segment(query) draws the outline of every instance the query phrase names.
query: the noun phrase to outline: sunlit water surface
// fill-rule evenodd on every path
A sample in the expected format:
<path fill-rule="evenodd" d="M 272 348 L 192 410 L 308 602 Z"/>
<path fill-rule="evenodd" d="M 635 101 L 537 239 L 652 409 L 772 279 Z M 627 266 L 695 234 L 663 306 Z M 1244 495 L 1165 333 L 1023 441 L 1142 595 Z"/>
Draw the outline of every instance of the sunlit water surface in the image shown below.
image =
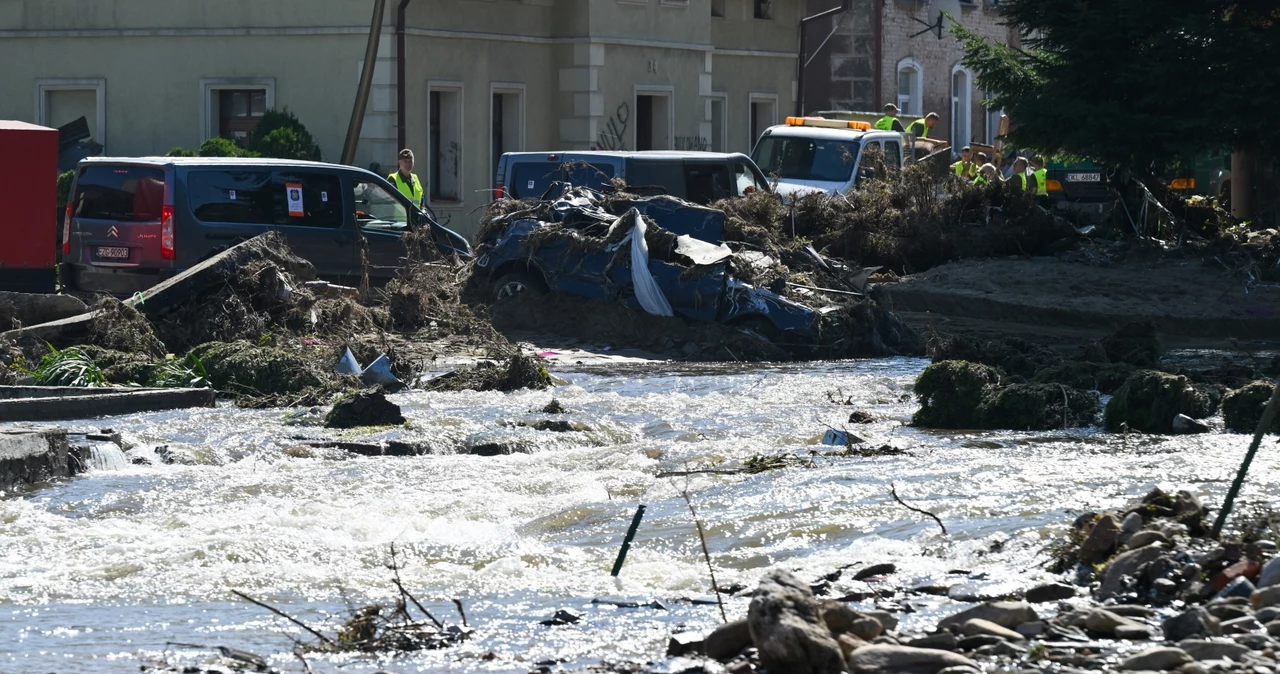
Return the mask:
<path fill-rule="evenodd" d="M 554 393 L 399 393 L 407 427 L 342 433 L 284 421 L 285 410 L 247 411 L 226 407 L 141 415 L 74 424 L 83 431 L 109 426 L 146 445 L 164 445 L 199 462 L 195 465 L 125 466 L 101 456 L 102 469 L 0 503 L 0 672 L 122 672 L 162 660 L 178 664 L 209 661 L 209 647 L 226 646 L 261 653 L 283 670 L 302 671 L 292 652 L 294 639 L 308 640 L 297 627 L 231 595 L 234 588 L 331 630 L 350 607 L 394 600 L 389 550 L 395 543 L 404 584 L 441 619 L 458 622 L 451 599 L 461 599 L 476 636 L 460 647 L 391 658 L 310 656 L 316 671 L 528 671 L 541 660 L 572 668 L 608 661 L 657 659 L 672 632 L 712 626 L 719 621 L 694 525 L 680 492 L 687 490 L 703 522 L 719 584 L 752 586 L 771 567 L 786 567 L 811 581 L 850 563 L 896 562 L 892 586 L 953 585 L 952 596 L 997 595 L 1043 580 L 1048 544 L 1079 511 L 1118 506 L 1156 486 L 1189 489 L 1216 504 L 1246 449 L 1247 437 L 1234 435 L 1120 438 L 1089 429 L 1052 433 L 939 433 L 903 427 L 915 408 L 909 390 L 924 361 L 895 359 L 751 368 L 654 364 L 555 373 L 570 383 L 553 391 L 587 432 L 551 433 L 503 423 L 548 418 L 539 411 Z M 441 454 L 408 458 L 348 456 L 340 450 L 298 451 L 299 438 L 373 442 L 390 438 L 431 443 Z M 868 458 L 811 457 L 830 427 L 849 429 L 874 444 L 908 448 L 909 455 Z M 733 468 L 754 454 L 810 456 L 815 465 L 762 473 L 657 477 L 661 472 Z M 1268 442 L 1255 464 L 1243 499 L 1268 502 L 1280 492 L 1277 446 Z M 916 612 L 903 614 L 903 628 L 925 629 L 962 605 L 946 597 L 897 596 Z M 648 508 L 619 580 L 608 575 L 637 504 Z M 453 454 L 459 447 L 490 441 L 515 443 L 531 452 L 490 458 Z M 949 532 L 892 502 L 890 484 L 908 503 L 937 513 Z M 575 626 L 541 626 L 560 608 L 583 616 Z M 866 427 L 847 424 L 851 409 L 870 411 L 881 419 Z M 595 599 L 663 603 L 664 608 L 617 608 Z M 835 596 L 866 587 L 845 575 L 831 590 Z M 730 617 L 745 615 L 746 595 L 726 600 Z"/>

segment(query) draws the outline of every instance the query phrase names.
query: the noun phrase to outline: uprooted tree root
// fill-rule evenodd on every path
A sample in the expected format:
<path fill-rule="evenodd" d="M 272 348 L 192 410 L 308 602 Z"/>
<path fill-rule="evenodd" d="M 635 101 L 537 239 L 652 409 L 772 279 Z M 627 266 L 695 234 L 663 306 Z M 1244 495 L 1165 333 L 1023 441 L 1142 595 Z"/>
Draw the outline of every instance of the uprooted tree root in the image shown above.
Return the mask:
<path fill-rule="evenodd" d="M 391 606 L 373 604 L 354 610 L 332 636 L 278 609 L 239 591 L 232 592 L 240 598 L 267 610 L 297 625 L 316 638 L 315 642 L 298 644 L 300 651 L 335 653 L 389 653 L 439 649 L 454 646 L 468 639 L 474 633 L 467 625 L 465 613 L 459 600 L 452 600 L 462 619 L 462 625 L 447 625 L 430 612 L 416 597 L 405 588 L 400 578 L 395 544 L 391 545 L 391 559 L 387 567 L 393 574 L 392 582 L 399 595 Z"/>

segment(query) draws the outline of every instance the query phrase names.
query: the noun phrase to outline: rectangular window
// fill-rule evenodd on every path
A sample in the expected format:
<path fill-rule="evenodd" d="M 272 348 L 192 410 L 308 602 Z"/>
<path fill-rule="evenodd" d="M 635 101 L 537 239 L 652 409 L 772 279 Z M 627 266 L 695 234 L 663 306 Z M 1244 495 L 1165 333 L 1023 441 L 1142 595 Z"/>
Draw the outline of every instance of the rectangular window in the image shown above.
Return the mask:
<path fill-rule="evenodd" d="M 191 171 L 187 177 L 187 190 L 189 205 L 196 218 L 204 222 L 221 223 L 275 224 L 276 220 L 274 200 L 271 191 L 271 173 L 264 170 L 233 170 L 229 171 Z"/>
<path fill-rule="evenodd" d="M 666 94 L 637 94 L 636 99 L 636 115 L 635 146 L 638 151 L 671 149 L 670 114 L 670 96 Z"/>
<path fill-rule="evenodd" d="M 337 229 L 343 225 L 343 215 L 340 178 L 334 174 L 285 171 L 273 175 L 272 195 L 277 205 L 276 222 L 282 225 Z"/>
<path fill-rule="evenodd" d="M 726 164 L 693 164 L 686 162 L 685 167 L 685 198 L 690 201 L 701 204 L 708 204 L 734 195 L 733 187 L 730 182 L 729 169 Z"/>
<path fill-rule="evenodd" d="M 491 172 L 496 173 L 500 158 L 504 153 L 521 151 L 524 145 L 522 136 L 523 132 L 523 109 L 522 92 L 517 90 L 495 92 L 492 97 L 491 106 Z"/>
<path fill-rule="evenodd" d="M 354 209 L 357 222 L 360 228 L 375 231 L 401 233 L 407 229 L 408 212 L 401 201 L 380 184 L 364 180 L 355 180 L 353 187 Z"/>
<path fill-rule="evenodd" d="M 900 171 L 902 162 L 901 145 L 896 141 L 886 141 L 884 144 L 884 160 L 890 172 L 895 175 Z"/>
<path fill-rule="evenodd" d="M 711 112 L 710 120 L 711 124 L 711 150 L 715 152 L 725 152 L 725 100 L 722 96 L 709 101 Z"/>
<path fill-rule="evenodd" d="M 559 162 L 541 161 L 517 162 L 511 169 L 511 181 L 506 187 L 509 195 L 514 199 L 536 198 L 542 195 L 553 182 L 565 180 L 576 186 L 584 186 L 596 189 L 605 189 L 610 185 L 616 169 L 610 164 L 589 164 L 578 161 L 573 162 L 570 169 L 567 173 L 561 170 L 562 166 Z"/>
<path fill-rule="evenodd" d="M 771 4 L 770 0 L 753 0 L 754 18 L 759 19 L 772 19 L 771 8 Z"/>
<path fill-rule="evenodd" d="M 163 203 L 165 183 L 164 170 L 157 168 L 129 166 L 87 166 L 80 174 L 77 180 L 77 189 L 73 204 L 73 213 L 75 218 L 114 220 L 132 222 L 159 221 Z"/>
<path fill-rule="evenodd" d="M 265 88 L 255 89 L 220 89 L 215 91 L 217 111 L 217 136 L 244 143 L 252 134 L 266 110 L 267 93 Z"/>
<path fill-rule="evenodd" d="M 105 100 L 106 82 L 103 78 L 69 79 L 64 78 L 41 78 L 35 80 L 36 92 L 36 113 L 34 119 L 38 124 L 55 128 L 66 127 L 76 142 L 95 143 L 105 146 L 107 133 Z"/>
<path fill-rule="evenodd" d="M 432 201 L 460 201 L 461 187 L 461 122 L 461 89 L 431 88 L 429 92 L 429 194 Z"/>

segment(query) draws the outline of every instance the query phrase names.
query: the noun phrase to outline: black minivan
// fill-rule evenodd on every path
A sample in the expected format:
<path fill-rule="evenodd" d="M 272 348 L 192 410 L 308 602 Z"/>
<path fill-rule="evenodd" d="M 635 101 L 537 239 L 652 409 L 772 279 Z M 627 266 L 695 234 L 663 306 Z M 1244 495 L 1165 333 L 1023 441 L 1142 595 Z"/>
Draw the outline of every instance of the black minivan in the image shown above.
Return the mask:
<path fill-rule="evenodd" d="M 362 276 L 362 248 L 367 244 L 370 278 L 383 279 L 393 276 L 405 253 L 400 234 L 425 226 L 431 227 L 433 243 L 443 256 L 470 257 L 468 240 L 437 223 L 432 214 L 404 196 L 385 179 L 363 169 L 326 163 L 269 159 L 150 157 L 146 158 L 93 158 L 79 162 L 64 217 L 62 281 L 66 288 L 129 295 L 148 288 L 237 243 L 270 230 L 283 234 L 292 252 L 312 263 L 321 278 L 348 279 Z"/>

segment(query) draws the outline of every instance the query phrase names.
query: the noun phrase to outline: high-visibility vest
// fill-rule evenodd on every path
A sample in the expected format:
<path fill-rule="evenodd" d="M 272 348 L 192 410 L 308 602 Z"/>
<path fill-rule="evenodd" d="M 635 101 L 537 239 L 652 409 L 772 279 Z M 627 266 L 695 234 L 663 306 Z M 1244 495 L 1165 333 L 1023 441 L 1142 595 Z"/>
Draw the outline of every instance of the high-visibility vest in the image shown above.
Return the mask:
<path fill-rule="evenodd" d="M 1023 191 L 1026 191 L 1027 183 L 1027 177 L 1025 172 L 1021 172 L 1017 174 L 1019 178 L 1020 182 L 1020 186 Z"/>
<path fill-rule="evenodd" d="M 956 175 L 962 177 L 972 169 L 974 165 L 972 162 L 965 162 L 961 161 L 953 164 L 952 167 L 954 170 Z"/>
<path fill-rule="evenodd" d="M 419 202 L 422 196 L 422 190 L 421 183 L 417 175 L 411 173 L 409 181 L 403 180 L 399 171 L 395 171 L 386 178 L 392 182 L 402 194 L 414 201 L 415 204 Z"/>
<path fill-rule="evenodd" d="M 979 175 L 973 179 L 973 183 L 976 185 L 985 185 L 989 182 L 983 175 Z"/>
<path fill-rule="evenodd" d="M 889 115 L 885 115 L 874 124 L 874 128 L 878 130 L 889 131 L 893 130 L 893 124 L 895 117 Z"/>
<path fill-rule="evenodd" d="M 1036 194 L 1042 196 L 1047 196 L 1047 169 L 1042 168 L 1034 171 L 1034 175 L 1037 187 Z"/>
<path fill-rule="evenodd" d="M 908 128 L 908 132 L 915 135 L 919 138 L 923 139 L 928 137 L 928 126 L 924 119 L 913 121 Z M 918 125 L 920 131 L 915 131 Z"/>

